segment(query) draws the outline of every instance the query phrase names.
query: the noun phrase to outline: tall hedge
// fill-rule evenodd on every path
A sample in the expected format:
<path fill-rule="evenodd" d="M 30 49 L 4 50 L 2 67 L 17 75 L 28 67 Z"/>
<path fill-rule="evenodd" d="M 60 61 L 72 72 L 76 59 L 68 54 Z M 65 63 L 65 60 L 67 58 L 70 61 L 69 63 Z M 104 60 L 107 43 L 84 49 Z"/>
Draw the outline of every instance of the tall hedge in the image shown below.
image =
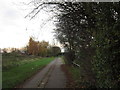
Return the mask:
<path fill-rule="evenodd" d="M 120 45 L 119 47 L 120 41 L 120 7 L 119 3 L 81 3 L 75 2 L 77 3 L 68 2 L 67 3 L 59 4 L 58 7 L 60 8 L 61 12 L 58 18 L 60 20 L 59 21 L 56 26 L 57 26 L 56 35 L 58 39 L 65 47 L 68 52 L 74 52 L 73 54 L 75 55 L 74 60 L 78 60 L 79 62 L 83 63 L 83 67 L 87 67 L 86 62 L 90 62 L 88 63 L 91 64 L 91 68 L 88 68 L 94 72 L 96 79 L 96 87 L 106 88 L 119 87 L 120 79 L 120 69 L 119 65 L 120 61 Z M 69 61 L 71 60 L 69 59 L 68 59 Z M 71 55 L 70 53 L 70 55 L 69 58 Z"/>

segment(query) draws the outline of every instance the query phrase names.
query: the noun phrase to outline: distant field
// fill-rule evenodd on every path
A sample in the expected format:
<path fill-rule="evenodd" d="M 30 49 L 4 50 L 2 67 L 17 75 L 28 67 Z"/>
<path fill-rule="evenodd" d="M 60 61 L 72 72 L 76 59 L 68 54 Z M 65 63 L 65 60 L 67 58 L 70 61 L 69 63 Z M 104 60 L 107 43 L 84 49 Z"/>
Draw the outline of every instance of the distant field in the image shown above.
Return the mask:
<path fill-rule="evenodd" d="M 33 57 L 25 56 L 19 56 L 15 57 L 17 56 L 13 56 L 9 55 L 11 56 L 3 56 L 3 66 L 2 77 L 3 75 L 2 80 L 2 84 L 3 88 L 12 88 L 14 87 L 25 80 L 27 78 L 33 75 L 36 71 L 40 69 L 49 63 L 53 60 L 54 60 L 54 57 L 44 58 Z"/>
<path fill-rule="evenodd" d="M 12 53 L 5 53 L 7 54 L 2 54 L 2 66 L 3 70 L 9 69 L 13 67 L 19 66 L 19 65 L 27 63 L 33 61 L 33 58 L 35 61 L 35 58 L 41 58 L 37 56 L 35 56 L 21 55 L 22 54 Z"/>

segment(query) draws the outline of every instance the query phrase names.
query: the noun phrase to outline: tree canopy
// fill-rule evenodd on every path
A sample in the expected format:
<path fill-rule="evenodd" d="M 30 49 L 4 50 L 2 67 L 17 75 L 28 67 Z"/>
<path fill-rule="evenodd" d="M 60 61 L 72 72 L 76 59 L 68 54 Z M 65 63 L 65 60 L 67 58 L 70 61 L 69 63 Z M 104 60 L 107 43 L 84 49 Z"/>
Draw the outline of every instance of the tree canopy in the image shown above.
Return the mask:
<path fill-rule="evenodd" d="M 120 60 L 120 46 L 119 48 L 120 40 L 120 10 L 119 12 L 120 7 L 119 3 L 93 3 L 85 3 L 79 2 L 74 3 L 70 2 L 65 2 L 64 5 L 59 4 L 59 8 L 61 8 L 61 15 L 58 16 L 58 18 L 59 22 L 55 25 L 57 26 L 56 33 L 57 39 L 60 40 L 61 43 L 63 43 L 68 52 L 73 54 L 75 55 L 74 58 L 69 54 L 70 59 L 68 59 L 70 63 L 70 60 L 77 60 L 81 62 L 83 67 L 86 68 L 87 63 L 91 64 L 89 69 L 94 71 L 97 83 L 97 87 L 119 87 L 118 84 L 120 81 L 120 75 L 119 77 L 120 69 L 118 63 L 120 63 L 119 58 Z"/>
<path fill-rule="evenodd" d="M 29 55 L 36 55 L 44 57 L 45 56 L 55 56 L 59 54 L 60 52 L 61 54 L 61 50 L 60 47 L 56 46 L 52 46 L 48 43 L 50 42 L 43 41 L 39 42 L 40 41 L 35 41 L 34 38 L 30 37 L 29 42 L 27 47 L 27 51 Z"/>

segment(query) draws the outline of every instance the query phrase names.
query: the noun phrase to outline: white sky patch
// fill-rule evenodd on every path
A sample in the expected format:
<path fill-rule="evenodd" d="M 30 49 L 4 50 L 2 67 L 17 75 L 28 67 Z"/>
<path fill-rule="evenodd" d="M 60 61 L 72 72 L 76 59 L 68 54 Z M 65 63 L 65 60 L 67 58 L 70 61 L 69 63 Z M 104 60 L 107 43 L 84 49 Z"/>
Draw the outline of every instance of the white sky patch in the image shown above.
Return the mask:
<path fill-rule="evenodd" d="M 47 21 L 51 16 L 51 14 L 47 12 L 43 11 L 42 11 L 32 20 L 23 18 L 26 16 L 24 15 L 26 15 L 31 11 L 33 7 L 30 7 L 22 4 L 19 2 L 25 2 L 27 3 L 31 1 L 32 0 L 0 0 L 0 48 L 4 48 L 13 47 L 18 48 L 26 46 L 28 42 L 30 36 L 34 36 L 37 40 L 42 41 L 42 40 L 49 41 L 51 44 L 53 41 L 53 29 L 56 27 L 53 25 L 53 21 L 51 21 L 47 22 Z M 47 23 L 47 24 L 44 23 L 48 22 Z"/>

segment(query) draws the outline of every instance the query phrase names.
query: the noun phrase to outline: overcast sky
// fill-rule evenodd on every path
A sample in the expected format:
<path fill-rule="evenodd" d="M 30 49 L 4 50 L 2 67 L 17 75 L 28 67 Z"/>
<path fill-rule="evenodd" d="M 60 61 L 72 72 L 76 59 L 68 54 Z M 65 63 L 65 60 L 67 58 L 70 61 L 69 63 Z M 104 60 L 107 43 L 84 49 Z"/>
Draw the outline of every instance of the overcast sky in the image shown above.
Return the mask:
<path fill-rule="evenodd" d="M 33 36 L 40 41 L 42 40 L 49 41 L 51 44 L 53 41 L 53 29 L 56 27 L 53 25 L 53 21 L 49 21 L 46 25 L 45 23 L 51 16 L 50 13 L 44 12 L 46 11 L 41 11 L 38 16 L 34 18 L 36 19 L 30 20 L 30 18 L 24 18 L 28 13 L 29 12 L 31 11 L 33 7 L 31 6 L 24 5 L 24 4 L 20 2 L 27 2 L 27 3 L 31 0 L 0 0 L 0 48 L 4 48 L 13 47 L 17 48 L 24 47 L 28 42 L 30 36 Z"/>

